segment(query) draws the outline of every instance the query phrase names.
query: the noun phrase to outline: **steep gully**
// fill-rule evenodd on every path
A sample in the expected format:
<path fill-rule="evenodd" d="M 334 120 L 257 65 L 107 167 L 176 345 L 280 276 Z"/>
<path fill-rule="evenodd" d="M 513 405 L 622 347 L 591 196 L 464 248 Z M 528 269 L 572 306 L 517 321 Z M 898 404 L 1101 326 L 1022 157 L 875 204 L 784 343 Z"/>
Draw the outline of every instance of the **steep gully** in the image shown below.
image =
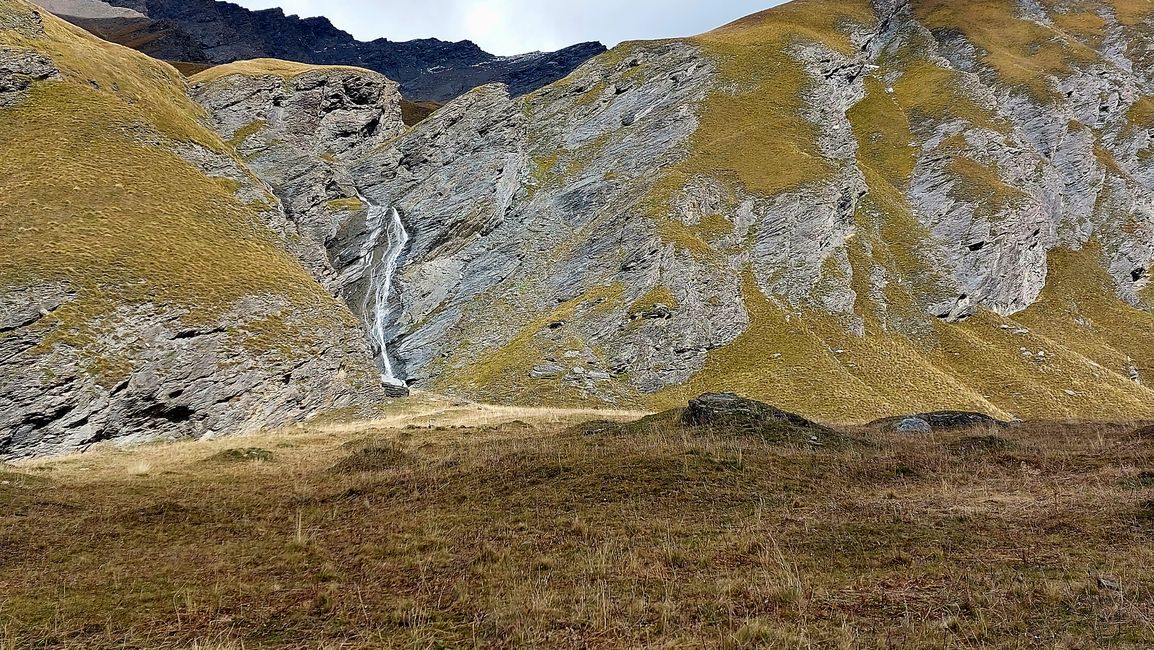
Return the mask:
<path fill-rule="evenodd" d="M 381 380 L 387 389 L 404 389 L 407 383 L 400 377 L 388 350 L 389 338 L 389 329 L 392 324 L 393 312 L 390 300 L 394 292 L 393 282 L 403 254 L 410 237 L 396 208 L 377 205 L 358 191 L 358 197 L 368 208 L 367 222 L 369 233 L 361 250 L 361 263 L 358 274 L 367 279 L 367 287 L 360 311 L 371 342 L 377 355 L 377 361 L 382 373 Z"/>

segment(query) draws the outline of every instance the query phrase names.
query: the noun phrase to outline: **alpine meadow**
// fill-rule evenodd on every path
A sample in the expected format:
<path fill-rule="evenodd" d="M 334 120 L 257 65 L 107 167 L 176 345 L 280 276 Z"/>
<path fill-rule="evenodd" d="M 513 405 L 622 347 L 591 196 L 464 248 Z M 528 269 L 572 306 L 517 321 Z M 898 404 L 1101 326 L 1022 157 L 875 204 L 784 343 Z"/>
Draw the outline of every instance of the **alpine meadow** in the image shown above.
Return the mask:
<path fill-rule="evenodd" d="M 792 0 L 695 36 L 495 57 L 468 40 L 360 41 L 328 21 L 211 0 L 0 0 L 0 649 L 737 648 L 1154 648 L 1154 0 Z"/>

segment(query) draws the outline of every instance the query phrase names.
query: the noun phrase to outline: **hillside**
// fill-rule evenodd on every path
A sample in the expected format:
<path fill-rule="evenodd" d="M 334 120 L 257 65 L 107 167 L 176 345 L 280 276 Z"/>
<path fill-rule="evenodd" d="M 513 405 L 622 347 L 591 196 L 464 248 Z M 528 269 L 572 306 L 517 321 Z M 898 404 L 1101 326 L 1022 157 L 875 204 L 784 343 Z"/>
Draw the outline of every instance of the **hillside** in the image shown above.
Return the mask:
<path fill-rule="evenodd" d="M 353 166 L 352 176 L 373 205 L 395 207 L 412 232 L 397 282 L 402 311 L 391 322 L 392 351 L 412 382 L 429 389 L 508 403 L 570 403 L 664 406 L 711 388 L 732 388 L 815 417 L 849 422 L 929 408 L 964 407 L 1006 417 L 1124 417 L 1154 414 L 1154 394 L 1147 385 L 1154 362 L 1147 282 L 1152 247 L 1150 13 L 1147 3 L 1128 0 L 1022 5 L 1006 0 L 955 3 L 798 0 L 695 38 L 623 44 L 553 85 L 516 100 L 497 87 L 476 89 Z M 338 264 L 366 241 L 354 236 L 325 242 Z"/>
<path fill-rule="evenodd" d="M 297 259 L 306 255 L 277 198 L 205 124 L 204 111 L 187 97 L 182 77 L 173 68 L 116 45 L 107 44 L 19 0 L 0 0 L 0 183 L 0 236 L 6 251 L 0 258 L 0 458 L 82 450 L 101 441 L 128 443 L 154 439 L 211 436 L 294 422 L 319 411 L 381 398 L 376 373 L 354 317 L 310 276 Z"/>
<path fill-rule="evenodd" d="M 1010 418 L 1134 419 L 1154 416 L 1152 316 L 1148 283 L 1154 228 L 1150 6 L 1138 1 L 1045 2 L 1025 8 L 1007 0 L 959 3 L 846 0 L 797 0 L 695 38 L 623 44 L 553 84 L 519 98 L 498 84 L 474 89 L 409 127 L 396 83 L 368 70 L 261 59 L 217 66 L 185 81 L 166 65 L 91 38 L 14 0 L 5 1 L 3 98 L 5 234 L 16 252 L 0 262 L 6 284 L 5 359 L 5 455 L 79 449 L 108 437 L 201 436 L 296 420 L 327 407 L 380 398 L 378 375 L 437 393 L 498 403 L 659 410 L 711 389 L 735 390 L 825 422 L 858 423 L 896 414 L 955 408 Z"/>
<path fill-rule="evenodd" d="M 444 102 L 482 84 L 497 82 L 507 83 L 515 94 L 524 94 L 560 79 L 591 57 L 606 51 L 600 43 L 581 43 L 556 52 L 500 57 L 485 52 L 471 41 L 449 42 L 431 38 L 402 42 L 379 39 L 369 42 L 358 41 L 322 17 L 305 19 L 286 15 L 279 8 L 253 11 L 232 3 L 215 0 L 93 0 L 80 6 L 79 0 L 48 0 L 57 3 L 62 16 L 104 38 L 134 48 L 154 57 L 186 64 L 220 64 L 250 59 L 275 58 L 322 65 L 354 65 L 377 71 L 400 83 L 403 94 L 410 100 Z M 142 19 L 111 16 L 112 11 L 135 11 Z M 89 5 L 106 5 L 107 11 L 95 12 Z"/>

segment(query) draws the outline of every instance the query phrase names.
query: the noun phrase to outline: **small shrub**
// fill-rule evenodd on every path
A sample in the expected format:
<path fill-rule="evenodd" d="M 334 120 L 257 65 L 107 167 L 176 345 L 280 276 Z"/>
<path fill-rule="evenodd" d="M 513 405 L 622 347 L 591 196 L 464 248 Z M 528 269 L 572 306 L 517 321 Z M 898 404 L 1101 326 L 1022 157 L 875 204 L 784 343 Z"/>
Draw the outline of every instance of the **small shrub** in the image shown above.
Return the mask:
<path fill-rule="evenodd" d="M 223 451 L 211 457 L 209 461 L 229 463 L 260 462 L 271 462 L 274 456 L 272 452 L 264 449 L 256 448 L 241 448 L 237 449 L 231 449 Z"/>
<path fill-rule="evenodd" d="M 386 471 L 400 467 L 408 463 L 410 458 L 401 445 L 394 443 L 390 443 L 363 448 L 333 466 L 330 471 L 340 474 L 354 474 Z"/>
<path fill-rule="evenodd" d="M 1154 488 L 1154 471 L 1144 471 L 1134 477 L 1126 478 L 1121 481 L 1122 486 L 1127 488 L 1136 490 Z"/>

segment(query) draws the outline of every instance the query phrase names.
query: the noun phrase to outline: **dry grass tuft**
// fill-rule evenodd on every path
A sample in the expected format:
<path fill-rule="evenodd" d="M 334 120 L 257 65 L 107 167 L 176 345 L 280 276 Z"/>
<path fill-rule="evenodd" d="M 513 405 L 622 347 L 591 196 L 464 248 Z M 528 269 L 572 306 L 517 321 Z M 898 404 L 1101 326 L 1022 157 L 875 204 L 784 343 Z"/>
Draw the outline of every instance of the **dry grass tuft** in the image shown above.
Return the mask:
<path fill-rule="evenodd" d="M 410 461 L 410 457 L 404 450 L 402 445 L 394 443 L 377 446 L 370 446 L 359 450 L 350 456 L 342 460 L 332 467 L 331 471 L 338 474 L 352 474 L 385 471 L 395 469 L 404 465 Z"/>

